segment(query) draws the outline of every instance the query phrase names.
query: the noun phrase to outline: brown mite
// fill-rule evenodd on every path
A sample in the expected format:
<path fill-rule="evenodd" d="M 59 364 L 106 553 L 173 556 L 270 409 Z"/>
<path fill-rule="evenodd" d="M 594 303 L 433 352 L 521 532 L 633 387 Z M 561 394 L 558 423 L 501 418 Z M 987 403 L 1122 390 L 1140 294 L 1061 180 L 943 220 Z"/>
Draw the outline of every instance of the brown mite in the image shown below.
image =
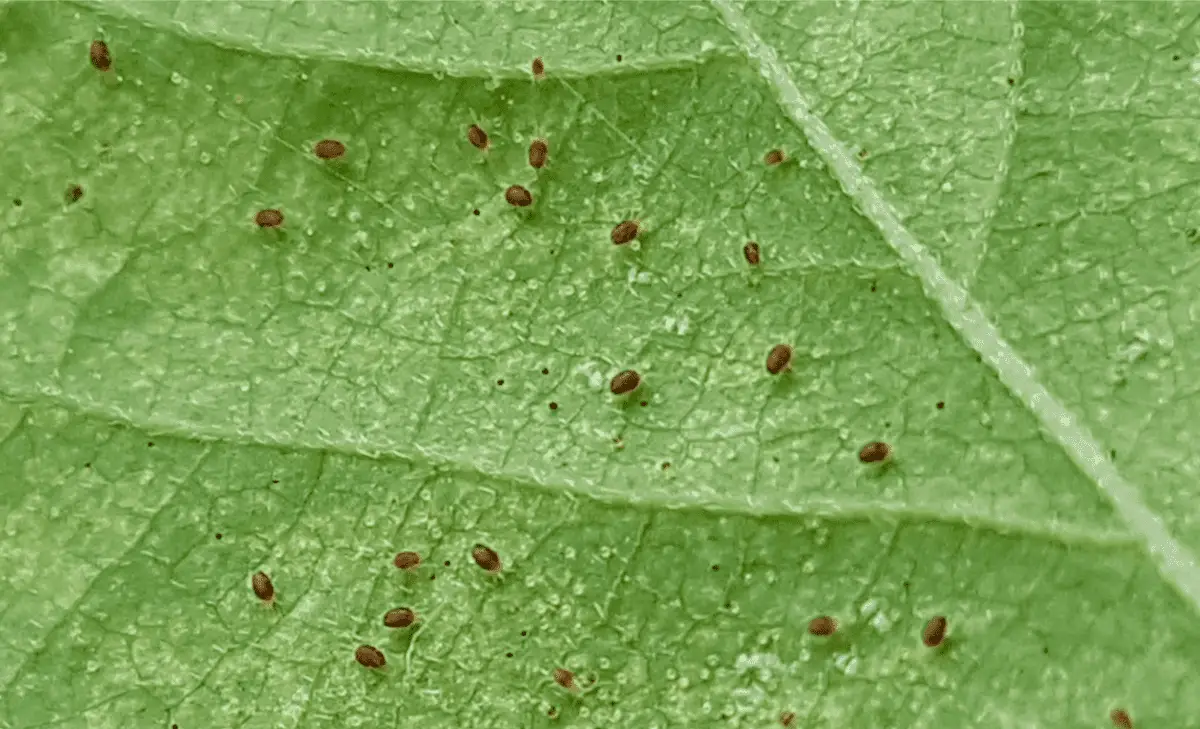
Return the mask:
<path fill-rule="evenodd" d="M 769 374 L 775 375 L 789 368 L 792 360 L 793 350 L 791 346 L 784 344 L 778 344 L 771 349 L 766 360 L 766 368 Z"/>
<path fill-rule="evenodd" d="M 808 629 L 809 633 L 816 636 L 828 636 L 833 634 L 837 628 L 837 622 L 834 618 L 827 616 L 822 616 L 813 619 L 809 624 Z"/>
<path fill-rule="evenodd" d="M 533 59 L 532 66 L 532 72 L 535 78 L 541 80 L 545 75 L 545 70 L 544 63 L 541 57 Z"/>
<path fill-rule="evenodd" d="M 557 684 L 566 689 L 571 690 L 576 688 L 574 672 L 561 668 L 556 668 L 553 673 L 554 680 Z"/>
<path fill-rule="evenodd" d="M 112 62 L 111 54 L 107 45 L 104 41 L 96 40 L 91 43 L 89 52 L 91 64 L 97 69 L 102 72 L 107 71 L 111 68 Z"/>
<path fill-rule="evenodd" d="M 404 551 L 397 554 L 394 560 L 394 564 L 398 569 L 407 570 L 411 570 L 420 566 L 421 562 L 421 557 L 417 552 L 409 551 Z"/>
<path fill-rule="evenodd" d="M 764 157 L 764 162 L 769 166 L 777 166 L 786 160 L 786 154 L 777 148 L 768 152 Z"/>
<path fill-rule="evenodd" d="M 640 231 L 640 224 L 634 220 L 625 220 L 614 227 L 611 233 L 611 240 L 616 245 L 621 245 L 626 244 L 636 239 Z"/>
<path fill-rule="evenodd" d="M 527 207 L 533 203 L 533 198 L 530 192 L 524 187 L 517 185 L 513 185 L 508 188 L 505 193 L 505 199 L 511 205 L 518 207 Z"/>
<path fill-rule="evenodd" d="M 481 150 L 486 150 L 489 146 L 489 139 L 487 134 L 483 129 L 478 126 L 473 124 L 468 129 L 467 137 L 472 145 Z"/>
<path fill-rule="evenodd" d="M 373 669 L 377 669 L 385 667 L 386 661 L 384 654 L 378 649 L 373 646 L 367 645 L 360 645 L 355 652 L 355 658 L 357 662 L 365 667 Z"/>
<path fill-rule="evenodd" d="M 635 370 L 626 370 L 619 373 L 612 378 L 610 385 L 610 389 L 613 395 L 623 395 L 634 391 L 640 386 L 640 376 Z"/>
<path fill-rule="evenodd" d="M 476 544 L 472 551 L 472 558 L 479 567 L 490 573 L 494 574 L 500 572 L 502 568 L 501 560 L 496 552 L 492 549 L 481 544 Z"/>
<path fill-rule="evenodd" d="M 259 227 L 268 228 L 276 228 L 282 225 L 283 219 L 283 214 L 278 209 L 265 209 L 258 212 L 255 217 L 255 222 Z"/>
<path fill-rule="evenodd" d="M 540 169 L 544 167 L 548 157 L 548 144 L 545 139 L 537 138 L 531 143 L 528 157 L 530 166 L 536 169 Z"/>
<path fill-rule="evenodd" d="M 1131 718 L 1125 710 L 1119 708 L 1111 710 L 1110 718 L 1114 726 L 1118 729 L 1133 729 L 1133 723 Z"/>
<path fill-rule="evenodd" d="M 746 243 L 743 250 L 746 261 L 751 265 L 755 266 L 759 265 L 761 258 L 761 253 L 759 245 L 755 241 L 751 241 Z"/>
<path fill-rule="evenodd" d="M 273 605 L 275 597 L 275 590 L 272 582 L 270 578 L 265 572 L 259 571 L 252 576 L 252 588 L 256 596 L 264 603 L 268 605 Z"/>
<path fill-rule="evenodd" d="M 82 198 L 84 194 L 83 188 L 77 184 L 69 185 L 66 195 L 67 201 L 71 203 L 76 202 Z"/>
<path fill-rule="evenodd" d="M 383 623 L 386 627 L 393 628 L 405 628 L 411 626 L 416 620 L 416 615 L 411 609 L 405 608 L 395 608 L 387 612 L 383 619 Z"/>
<path fill-rule="evenodd" d="M 942 644 L 947 632 L 947 619 L 943 616 L 938 615 L 929 620 L 924 629 L 922 636 L 922 640 L 927 647 L 936 647 Z"/>
<path fill-rule="evenodd" d="M 796 714 L 789 711 L 781 713 L 779 721 L 782 726 L 787 727 L 793 726 L 795 720 Z"/>
<path fill-rule="evenodd" d="M 888 444 L 881 442 L 871 442 L 862 447 L 858 456 L 860 461 L 864 463 L 875 463 L 887 460 L 891 454 L 891 449 Z"/>
<path fill-rule="evenodd" d="M 340 141 L 332 139 L 324 139 L 314 144 L 314 152 L 317 157 L 321 159 L 329 160 L 341 158 L 345 155 L 346 149 L 345 145 Z"/>

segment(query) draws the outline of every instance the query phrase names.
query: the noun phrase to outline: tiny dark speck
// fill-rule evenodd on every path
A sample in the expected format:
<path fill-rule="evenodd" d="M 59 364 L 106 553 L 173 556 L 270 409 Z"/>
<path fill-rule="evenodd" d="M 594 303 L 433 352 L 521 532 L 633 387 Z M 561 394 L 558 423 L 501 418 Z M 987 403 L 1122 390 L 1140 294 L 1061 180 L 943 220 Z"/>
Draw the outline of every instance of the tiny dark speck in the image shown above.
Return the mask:
<path fill-rule="evenodd" d="M 640 402 L 640 406 L 644 407 L 648 405 L 648 402 L 644 400 Z"/>
<path fill-rule="evenodd" d="M 1111 449 L 1113 450 L 1110 450 L 1110 459 L 1115 460 L 1116 460 L 1117 456 L 1117 452 L 1115 449 Z"/>
<path fill-rule="evenodd" d="M 473 212 L 473 214 L 477 216 L 481 214 L 480 213 L 479 209 L 474 209 Z"/>
<path fill-rule="evenodd" d="M 496 384 L 499 386 L 503 386 L 504 384 L 504 380 L 502 379 L 500 379 L 496 381 Z"/>
<path fill-rule="evenodd" d="M 430 580 L 432 580 L 436 579 L 436 575 L 432 574 L 431 573 Z"/>
<path fill-rule="evenodd" d="M 366 265 L 365 270 L 369 272 L 371 269 L 371 267 Z"/>
<path fill-rule="evenodd" d="M 661 465 L 663 470 L 667 470 L 669 469 L 671 464 L 669 462 L 665 462 Z"/>
<path fill-rule="evenodd" d="M 1044 646 L 1042 650 L 1042 651 L 1044 655 L 1048 655 L 1049 653 L 1049 648 Z"/>
<path fill-rule="evenodd" d="M 91 463 L 89 462 L 87 463 L 85 463 L 85 468 L 91 468 Z"/>
<path fill-rule="evenodd" d="M 152 442 L 148 442 L 148 447 L 153 447 L 154 445 L 154 443 Z"/>
<path fill-rule="evenodd" d="M 876 292 L 877 289 L 876 284 L 872 284 L 870 290 L 872 292 Z"/>
<path fill-rule="evenodd" d="M 732 603 L 730 602 L 725 602 L 724 604 L 724 608 L 727 609 L 732 609 Z"/>
<path fill-rule="evenodd" d="M 178 729 L 178 725 L 176 724 L 172 724 L 171 727 L 171 729 Z"/>
<path fill-rule="evenodd" d="M 1180 60 L 1181 56 L 1179 54 L 1175 54 L 1172 56 L 1172 60 L 1176 61 Z"/>
<path fill-rule="evenodd" d="M 619 54 L 616 56 L 616 60 L 617 62 L 621 62 L 622 60 L 622 56 L 623 55 Z"/>
<path fill-rule="evenodd" d="M 13 201 L 13 205 L 17 207 L 20 207 L 23 203 L 23 201 L 19 198 L 14 198 Z"/>
<path fill-rule="evenodd" d="M 389 269 L 393 268 L 394 264 L 392 262 L 388 262 L 387 265 L 387 266 Z"/>
<path fill-rule="evenodd" d="M 513 657 L 513 653 L 511 652 L 507 652 L 506 655 L 506 657 L 511 658 Z"/>
<path fill-rule="evenodd" d="M 544 368 L 540 371 L 543 375 L 547 375 L 550 373 L 549 372 L 548 368 Z"/>
<path fill-rule="evenodd" d="M 223 535 L 222 533 L 216 533 L 214 537 L 218 540 L 222 539 Z"/>
<path fill-rule="evenodd" d="M 279 482 L 279 480 L 277 479 L 273 479 L 272 483 L 274 484 L 278 484 Z"/>
<path fill-rule="evenodd" d="M 550 404 L 549 402 L 549 408 L 552 410 L 557 410 L 559 405 L 555 402 L 551 402 Z"/>
<path fill-rule="evenodd" d="M 444 566 L 449 567 L 451 564 L 452 563 L 448 560 L 447 560 L 443 562 Z"/>
<path fill-rule="evenodd" d="M 711 570 L 715 572 L 715 571 L 719 571 L 719 565 L 715 564 L 711 566 Z"/>
<path fill-rule="evenodd" d="M 940 410 L 940 409 L 944 409 L 945 405 L 944 401 L 940 401 L 936 403 L 936 408 Z"/>
<path fill-rule="evenodd" d="M 1015 84 L 1015 79 L 1011 77 L 1010 77 L 1008 78 L 1007 79 L 1007 84 L 1011 86 Z"/>
<path fill-rule="evenodd" d="M 526 637 L 527 635 L 527 631 L 521 631 L 520 635 L 523 637 Z"/>

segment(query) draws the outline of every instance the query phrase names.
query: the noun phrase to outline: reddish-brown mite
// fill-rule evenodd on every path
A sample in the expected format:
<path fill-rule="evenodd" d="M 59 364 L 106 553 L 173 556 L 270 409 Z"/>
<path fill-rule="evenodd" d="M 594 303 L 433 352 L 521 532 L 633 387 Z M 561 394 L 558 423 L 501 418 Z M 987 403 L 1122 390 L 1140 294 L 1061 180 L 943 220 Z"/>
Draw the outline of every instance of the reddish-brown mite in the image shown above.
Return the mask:
<path fill-rule="evenodd" d="M 420 566 L 421 562 L 421 557 L 417 552 L 409 551 L 399 552 L 395 557 L 394 564 L 398 569 L 407 570 L 411 570 Z"/>
<path fill-rule="evenodd" d="M 573 690 L 576 688 L 574 672 L 561 668 L 556 668 L 553 673 L 554 681 L 560 686 L 569 690 Z"/>
<path fill-rule="evenodd" d="M 781 725 L 785 727 L 789 727 L 793 726 L 796 715 L 794 712 L 787 711 L 782 713 L 779 720 Z"/>
<path fill-rule="evenodd" d="M 518 207 L 527 207 L 533 203 L 533 198 L 530 192 L 524 187 L 517 185 L 512 185 L 505 191 L 505 199 L 511 205 Z"/>
<path fill-rule="evenodd" d="M 500 558 L 494 550 L 481 544 L 476 544 L 472 551 L 472 557 L 476 564 L 487 572 L 495 574 L 501 571 L 502 565 Z"/>
<path fill-rule="evenodd" d="M 329 160 L 341 158 L 345 155 L 346 149 L 345 145 L 340 141 L 332 139 L 323 139 L 314 145 L 314 152 L 317 157 L 321 159 Z"/>
<path fill-rule="evenodd" d="M 793 354 L 793 350 L 791 346 L 784 344 L 778 344 L 771 349 L 766 360 L 766 368 L 769 374 L 775 375 L 791 367 L 790 366 Z"/>
<path fill-rule="evenodd" d="M 84 194 L 83 188 L 77 184 L 69 185 L 66 195 L 68 202 L 72 203 L 76 202 L 82 198 Z"/>
<path fill-rule="evenodd" d="M 784 162 L 787 158 L 784 152 L 777 149 L 775 149 L 768 152 L 764 157 L 764 162 L 769 166 L 776 166 Z"/>
<path fill-rule="evenodd" d="M 416 615 L 410 608 L 395 608 L 387 612 L 383 618 L 383 622 L 386 627 L 393 628 L 403 628 L 411 626 L 416 620 Z"/>
<path fill-rule="evenodd" d="M 531 143 L 528 156 L 530 166 L 536 169 L 542 169 L 546 163 L 548 156 L 548 144 L 545 139 L 537 138 Z"/>
<path fill-rule="evenodd" d="M 283 221 L 283 214 L 278 209 L 265 209 L 258 212 L 255 217 L 255 222 L 259 227 L 268 228 L 276 228 L 282 225 Z"/>
<path fill-rule="evenodd" d="M 813 619 L 809 624 L 808 629 L 809 633 L 816 636 L 828 636 L 833 634 L 837 628 L 837 621 L 833 618 L 829 616 L 822 616 Z"/>
<path fill-rule="evenodd" d="M 887 460 L 891 454 L 891 449 L 888 444 L 881 442 L 871 442 L 862 447 L 859 453 L 859 460 L 864 463 L 875 463 Z"/>
<path fill-rule="evenodd" d="M 112 62 L 112 57 L 109 49 L 106 43 L 100 40 L 96 40 L 91 43 L 89 52 L 91 64 L 97 69 L 102 72 L 107 71 L 111 68 Z"/>
<path fill-rule="evenodd" d="M 377 669 L 385 667 L 386 661 L 384 654 L 378 649 L 373 646 L 367 645 L 360 645 L 355 652 L 355 660 L 366 668 Z"/>
<path fill-rule="evenodd" d="M 1118 729 L 1133 729 L 1133 723 L 1129 714 L 1124 710 L 1119 708 L 1111 710 L 1110 718 L 1114 726 Z"/>
<path fill-rule="evenodd" d="M 750 265 L 757 266 L 761 260 L 761 253 L 759 245 L 755 241 L 751 241 L 746 243 L 743 250 L 745 258 Z"/>
<path fill-rule="evenodd" d="M 947 619 L 943 616 L 936 616 L 929 620 L 924 629 L 922 636 L 922 640 L 927 647 L 936 647 L 942 644 L 947 632 Z"/>
<path fill-rule="evenodd" d="M 488 149 L 490 142 L 487 134 L 483 129 L 474 124 L 469 127 L 467 137 L 471 144 L 480 150 L 484 150 Z"/>
<path fill-rule="evenodd" d="M 640 376 L 635 370 L 626 370 L 619 373 L 613 377 L 610 383 L 610 389 L 613 395 L 623 395 L 634 391 L 640 386 Z"/>
<path fill-rule="evenodd" d="M 640 225 L 638 221 L 632 220 L 625 220 L 614 227 L 611 233 L 611 239 L 614 245 L 620 245 L 626 244 L 636 239 L 640 231 Z"/>
<path fill-rule="evenodd" d="M 265 572 L 259 571 L 252 576 L 252 588 L 256 596 L 265 604 L 273 607 L 275 599 L 275 590 L 272 582 L 270 578 Z"/>
<path fill-rule="evenodd" d="M 532 73 L 536 79 L 543 79 L 545 75 L 545 70 L 544 63 L 541 57 L 533 59 L 532 66 Z"/>

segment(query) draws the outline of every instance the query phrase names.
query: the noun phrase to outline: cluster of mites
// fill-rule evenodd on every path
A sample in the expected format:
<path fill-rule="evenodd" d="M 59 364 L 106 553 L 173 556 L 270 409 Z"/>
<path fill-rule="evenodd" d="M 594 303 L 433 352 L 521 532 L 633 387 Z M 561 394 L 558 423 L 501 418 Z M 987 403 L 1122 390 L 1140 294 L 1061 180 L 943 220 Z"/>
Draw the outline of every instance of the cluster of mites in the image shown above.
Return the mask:
<path fill-rule="evenodd" d="M 766 371 L 773 376 L 790 370 L 794 349 L 786 344 L 778 344 L 771 349 L 766 360 Z M 638 389 L 643 379 L 636 370 L 625 370 L 612 377 L 609 388 L 614 396 L 629 395 Z M 928 621 L 922 633 L 923 644 L 931 648 L 942 646 L 949 625 L 945 616 L 935 616 Z M 382 618 L 383 626 L 393 629 L 409 628 L 419 620 L 416 613 L 408 607 L 397 607 L 386 612 Z M 472 551 L 473 561 L 489 574 L 499 574 L 503 565 L 494 549 L 477 544 Z M 383 669 L 387 663 L 382 651 L 372 645 L 361 645 L 355 651 L 356 662 L 370 669 Z M 613 244 L 623 245 L 634 241 L 642 230 L 638 220 L 625 220 L 614 226 L 610 237 Z M 269 576 L 261 571 L 254 574 L 251 581 L 254 594 L 267 605 L 274 605 L 275 589 Z M 884 442 L 872 442 L 861 448 L 858 458 L 864 463 L 886 462 L 891 456 L 891 447 Z M 324 139 L 314 145 L 314 154 L 322 160 L 335 160 L 346 156 L 346 146 L 338 140 Z M 106 73 L 112 66 L 112 54 L 105 42 L 96 40 L 90 46 L 90 61 L 95 68 Z M 531 142 L 527 160 L 532 168 L 542 169 L 549 159 L 548 141 L 539 137 Z M 839 623 L 829 615 L 812 619 L 807 631 L 814 636 L 828 637 L 836 632 Z M 533 204 L 533 197 L 529 190 L 519 185 L 511 185 L 505 192 L 505 201 L 515 207 L 527 207 Z M 277 228 L 283 224 L 283 213 L 276 209 L 265 209 L 256 214 L 255 221 L 262 228 Z M 480 151 L 488 151 L 490 140 L 485 130 L 474 124 L 467 129 L 467 140 Z M 401 570 L 414 570 L 420 566 L 421 558 L 416 552 L 406 551 L 396 555 L 394 565 Z M 578 690 L 574 673 L 564 668 L 555 668 L 552 674 L 554 681 L 566 690 Z M 1132 719 L 1124 709 L 1114 709 L 1109 716 L 1117 729 L 1133 729 Z M 756 266 L 762 261 L 759 243 L 750 241 L 743 248 L 744 257 L 750 265 Z M 765 155 L 764 162 L 770 166 L 780 165 L 788 158 L 781 150 L 772 150 Z M 533 60 L 532 71 L 537 80 L 545 77 L 545 68 L 541 58 Z M 779 717 L 782 726 L 792 726 L 796 717 L 795 712 L 785 712 Z M 76 200 L 82 195 L 82 189 L 73 188 L 69 195 Z"/>

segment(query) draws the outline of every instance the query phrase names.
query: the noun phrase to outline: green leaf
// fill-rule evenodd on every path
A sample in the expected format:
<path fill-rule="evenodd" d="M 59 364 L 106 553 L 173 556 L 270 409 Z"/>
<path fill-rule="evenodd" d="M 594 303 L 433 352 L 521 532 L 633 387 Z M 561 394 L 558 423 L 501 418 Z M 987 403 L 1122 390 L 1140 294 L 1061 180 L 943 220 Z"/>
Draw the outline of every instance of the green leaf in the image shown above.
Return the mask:
<path fill-rule="evenodd" d="M 1195 315 L 1199 108 L 1195 6 L 1154 3 L 634 3 L 0 3 L 0 123 L 8 198 L 0 209 L 0 614 L 0 727 L 761 727 L 793 711 L 799 727 L 1099 727 L 1120 706 L 1141 726 L 1195 726 L 1200 697 L 1191 687 L 1200 665 L 1200 534 L 1191 377 L 1200 351 Z M 796 347 L 791 372 L 767 375 L 765 354 L 781 341 Z M 613 398 L 608 378 L 631 367 L 644 379 L 633 397 Z M 857 449 L 880 439 L 896 454 L 883 468 L 859 463 Z M 946 615 L 950 638 L 936 651 L 921 644 L 926 620 Z M 496 549 L 505 568 L 491 577 L 470 560 L 476 542 Z M 249 587 L 254 571 L 270 573 L 278 600 L 266 610 Z M 382 614 L 403 605 L 421 616 L 415 629 L 385 629 Z M 374 673 L 353 661 L 361 643 L 383 650 L 389 667 Z M 634 245 L 614 247 L 608 235 L 625 218 L 644 226 Z M 106 40 L 115 62 L 105 74 L 88 65 L 88 44 Z M 311 149 L 323 137 L 346 143 L 343 160 L 320 161 Z M 550 164 L 533 171 L 525 159 L 533 138 L 549 140 Z M 518 183 L 534 194 L 531 208 L 507 206 L 503 190 Z M 425 560 L 413 574 L 392 567 L 395 552 L 413 549 Z M 839 620 L 833 637 L 809 636 L 808 621 L 823 614 Z M 764 263 L 751 271 L 741 255 L 746 240 L 760 243 Z M 264 207 L 284 212 L 278 231 L 253 224 Z M 466 141 L 471 123 L 491 136 L 486 154 Z M 582 692 L 556 686 L 554 669 L 571 669 Z M 535 82 L 528 69 L 540 55 L 548 77 Z M 783 165 L 762 163 L 771 148 L 787 152 Z"/>

